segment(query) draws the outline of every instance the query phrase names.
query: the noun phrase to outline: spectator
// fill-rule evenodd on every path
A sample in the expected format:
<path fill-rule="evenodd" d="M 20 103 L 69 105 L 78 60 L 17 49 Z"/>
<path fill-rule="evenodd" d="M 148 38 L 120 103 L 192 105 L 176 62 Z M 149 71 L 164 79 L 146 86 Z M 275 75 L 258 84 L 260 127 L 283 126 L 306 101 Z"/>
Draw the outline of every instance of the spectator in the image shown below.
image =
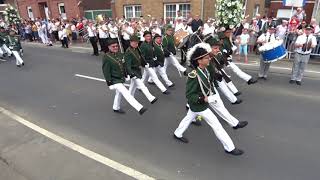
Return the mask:
<path fill-rule="evenodd" d="M 257 36 L 258 38 L 259 28 L 260 30 L 258 23 L 259 22 L 255 19 L 253 19 L 252 23 L 249 27 L 249 33 L 250 37 L 248 45 L 249 47 L 249 51 L 252 52 L 253 52 L 256 44 Z"/>
<path fill-rule="evenodd" d="M 315 18 L 312 18 L 310 22 L 310 25 L 313 26 L 314 34 L 315 35 L 319 35 L 320 33 L 320 29 L 318 24 L 317 23 Z"/>
<path fill-rule="evenodd" d="M 192 20 L 191 25 L 192 31 L 195 32 L 200 28 L 198 27 L 202 27 L 203 26 L 203 22 L 199 17 L 199 15 L 196 15 L 194 19 Z"/>
<path fill-rule="evenodd" d="M 288 25 L 287 27 L 288 21 L 284 20 L 282 20 L 282 24 L 277 26 L 276 36 L 280 39 L 284 40 L 286 35 L 287 29 L 288 31 Z"/>
<path fill-rule="evenodd" d="M 240 36 L 239 54 L 238 60 L 240 61 L 241 55 L 243 54 L 245 58 L 245 63 L 248 63 L 248 57 L 247 59 L 248 49 L 248 45 L 250 37 L 248 33 L 248 29 L 247 28 L 243 28 L 242 32 Z"/>
<path fill-rule="evenodd" d="M 306 15 L 303 9 L 299 7 L 298 9 L 297 7 L 297 13 L 296 11 L 295 16 L 297 16 L 297 18 L 300 22 L 304 20 L 305 20 Z"/>

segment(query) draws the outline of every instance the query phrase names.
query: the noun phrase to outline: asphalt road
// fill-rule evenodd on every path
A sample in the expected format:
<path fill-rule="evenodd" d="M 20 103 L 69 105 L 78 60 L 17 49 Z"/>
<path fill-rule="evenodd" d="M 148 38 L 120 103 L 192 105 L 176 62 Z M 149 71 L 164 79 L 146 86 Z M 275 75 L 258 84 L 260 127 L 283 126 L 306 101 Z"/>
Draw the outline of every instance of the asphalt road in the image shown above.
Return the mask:
<path fill-rule="evenodd" d="M 320 133 L 319 111 L 320 99 L 320 73 L 318 65 L 310 65 L 309 69 L 316 72 L 307 73 L 302 86 L 288 84 L 290 70 L 282 69 L 272 69 L 268 81 L 262 81 L 250 87 L 233 75 L 234 83 L 242 93 L 243 104 L 233 106 L 223 98 L 226 106 L 234 116 L 241 120 L 245 120 L 250 123 L 245 129 L 234 130 L 221 120 L 222 124 L 233 140 L 236 146 L 245 150 L 245 155 L 238 157 L 227 155 L 211 130 L 205 122 L 201 127 L 190 126 L 184 135 L 190 139 L 189 144 L 183 144 L 172 139 L 172 133 L 186 113 L 185 108 L 185 77 L 181 78 L 175 69 L 169 68 L 169 75 L 176 85 L 169 96 L 161 94 L 159 90 L 153 86 L 148 85 L 151 92 L 160 99 L 152 106 L 141 93 L 137 91 L 136 98 L 149 109 L 142 117 L 123 100 L 123 108 L 127 113 L 123 115 L 113 114 L 112 107 L 114 93 L 102 82 L 76 77 L 75 73 L 99 78 L 103 78 L 101 70 L 101 57 L 93 57 L 86 53 L 72 52 L 63 49 L 25 46 L 25 58 L 26 66 L 20 69 L 14 66 L 14 61 L 0 62 L 0 106 L 8 109 L 38 125 L 87 148 L 146 174 L 158 179 L 175 180 L 191 180 L 195 179 L 204 180 L 228 180 L 232 179 L 245 180 L 288 180 L 317 179 L 320 166 L 320 159 L 318 155 L 320 151 L 319 137 Z M 27 178 L 46 180 L 47 171 L 41 169 L 51 168 L 50 173 L 56 173 L 55 179 L 80 179 L 77 173 L 84 174 L 93 167 L 98 166 L 93 173 L 101 175 L 90 179 L 131 179 L 107 167 L 105 173 L 100 163 L 92 163 L 81 166 L 82 161 L 78 160 L 79 169 L 59 172 L 59 169 L 73 160 L 84 158 L 72 151 L 53 154 L 46 159 L 48 167 L 42 166 L 35 162 L 42 160 L 35 155 L 28 158 L 22 163 L 16 159 L 9 159 L 19 173 Z M 256 74 L 258 68 L 256 64 L 241 66 L 250 74 Z M 20 151 L 19 157 L 29 156 Z M 41 141 L 30 147 L 37 148 Z M 57 161 L 53 164 L 49 162 L 53 159 Z M 277 63 L 273 66 L 284 66 Z M 3 132 L 2 139 L 7 135 Z M 54 144 L 47 147 L 55 146 L 60 145 Z M 42 147 L 42 152 L 47 150 Z"/>

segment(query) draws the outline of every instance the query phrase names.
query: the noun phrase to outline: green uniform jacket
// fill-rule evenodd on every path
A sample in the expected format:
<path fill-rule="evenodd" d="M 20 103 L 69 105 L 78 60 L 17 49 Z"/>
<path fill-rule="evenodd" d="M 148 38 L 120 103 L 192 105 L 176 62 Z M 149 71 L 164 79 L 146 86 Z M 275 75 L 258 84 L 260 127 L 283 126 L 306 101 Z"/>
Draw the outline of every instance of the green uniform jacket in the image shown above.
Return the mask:
<path fill-rule="evenodd" d="M 8 35 L 7 37 L 8 43 L 9 48 L 14 51 L 20 51 L 20 49 L 22 49 L 21 43 L 19 38 L 16 36 L 12 36 Z"/>
<path fill-rule="evenodd" d="M 164 60 L 165 58 L 163 48 L 161 44 L 159 45 L 155 43 L 154 44 L 154 51 L 156 58 L 157 56 L 157 61 L 160 66 L 163 67 L 164 65 Z"/>
<path fill-rule="evenodd" d="M 208 72 L 209 70 L 210 76 L 211 76 L 213 80 L 213 84 L 215 87 L 219 87 L 218 83 L 217 82 L 218 78 L 220 78 L 220 77 L 215 67 L 215 66 L 214 62 L 210 61 L 210 63 L 208 67 L 207 68 Z"/>
<path fill-rule="evenodd" d="M 163 46 L 164 50 L 170 52 L 175 55 L 176 55 L 176 51 L 174 41 L 174 37 L 171 35 L 165 35 L 163 39 Z M 170 53 L 169 55 L 166 53 L 165 52 L 165 57 L 169 57 Z"/>
<path fill-rule="evenodd" d="M 154 67 L 158 66 L 157 62 L 152 58 L 156 57 L 154 55 L 154 48 L 152 44 L 152 43 L 143 42 L 140 47 L 141 51 L 142 54 L 146 62 L 147 63 L 148 63 L 150 67 Z"/>
<path fill-rule="evenodd" d="M 202 80 L 204 84 L 203 87 L 206 94 L 209 95 L 209 90 L 205 87 L 212 87 L 212 92 L 215 93 L 215 92 L 212 86 L 211 85 L 213 81 L 213 76 L 212 78 L 210 74 L 209 77 L 209 83 L 207 79 L 198 68 L 190 73 L 189 72 L 186 88 L 186 97 L 191 110 L 194 112 L 200 112 L 206 110 L 209 106 L 209 104 L 208 103 L 204 101 L 204 96 L 201 90 L 199 82 L 197 76 L 199 76 Z M 207 72 L 205 71 L 204 71 L 205 73 Z M 209 72 L 208 72 L 209 74 L 211 73 Z"/>
<path fill-rule="evenodd" d="M 4 32 L 0 32 L 0 45 L 2 46 L 4 44 L 8 44 L 8 39 L 7 38 L 8 34 Z"/>
<path fill-rule="evenodd" d="M 103 58 L 103 63 L 102 68 L 105 79 L 109 86 L 117 83 L 124 83 L 125 81 L 125 69 L 123 59 L 123 54 L 121 53 L 106 53 Z"/>
<path fill-rule="evenodd" d="M 144 61 L 140 55 L 138 51 L 138 49 L 135 49 L 131 47 L 129 47 L 126 51 L 124 56 L 127 72 L 130 77 L 133 77 L 142 78 L 141 67 L 145 65 Z"/>
<path fill-rule="evenodd" d="M 230 38 L 225 37 L 223 40 L 223 44 L 220 50 L 221 50 L 222 53 L 224 49 L 227 50 L 227 54 L 228 56 L 232 55 L 233 51 L 232 50 L 232 45 L 229 39 Z"/>

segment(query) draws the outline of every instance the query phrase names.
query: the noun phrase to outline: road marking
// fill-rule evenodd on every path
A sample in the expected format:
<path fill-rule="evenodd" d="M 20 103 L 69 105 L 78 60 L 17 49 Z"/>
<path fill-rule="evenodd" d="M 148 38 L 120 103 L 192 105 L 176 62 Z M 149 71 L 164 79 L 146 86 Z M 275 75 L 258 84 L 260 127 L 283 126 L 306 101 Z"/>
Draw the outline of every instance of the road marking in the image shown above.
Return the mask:
<path fill-rule="evenodd" d="M 76 77 L 79 77 L 93 80 L 97 81 L 106 82 L 106 80 L 99 78 L 88 76 L 79 74 L 75 74 Z M 128 87 L 131 85 L 129 84 L 123 84 Z"/>
<path fill-rule="evenodd" d="M 4 59 L 0 59 L 0 61 L 4 62 L 8 61 Z"/>
<path fill-rule="evenodd" d="M 42 128 L 35 124 L 30 122 L 16 114 L 12 112 L 1 107 L 0 108 L 0 112 L 5 115 L 35 131 L 60 144 L 83 155 L 87 157 L 103 164 L 114 169 L 127 175 L 133 178 L 141 180 L 155 180 L 155 178 L 149 176 L 129 167 L 121 164 L 117 162 L 99 154 L 92 151 L 81 146 L 66 139 L 47 130 Z"/>
<path fill-rule="evenodd" d="M 282 67 L 274 66 L 269 67 L 272 69 L 276 69 L 285 70 L 292 71 L 292 69 L 290 68 Z M 254 64 L 250 64 L 240 63 L 234 63 L 237 64 L 247 66 L 256 66 L 256 67 L 260 65 L 256 65 L 259 63 Z M 320 74 L 320 72 L 319 71 L 307 70 L 304 72 L 311 73 Z"/>

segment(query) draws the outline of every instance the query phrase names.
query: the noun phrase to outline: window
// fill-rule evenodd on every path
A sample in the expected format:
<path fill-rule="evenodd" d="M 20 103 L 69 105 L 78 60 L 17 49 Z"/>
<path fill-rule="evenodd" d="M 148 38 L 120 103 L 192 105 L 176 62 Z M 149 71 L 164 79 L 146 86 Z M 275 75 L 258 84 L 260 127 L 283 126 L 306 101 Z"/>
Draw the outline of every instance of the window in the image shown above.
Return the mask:
<path fill-rule="evenodd" d="M 296 11 L 291 12 L 291 9 L 278 9 L 277 14 L 277 16 L 275 17 L 280 18 L 288 18 L 289 19 L 292 15 L 296 13 Z"/>
<path fill-rule="evenodd" d="M 137 18 L 141 16 L 142 14 L 142 6 L 140 5 L 135 5 L 133 6 L 124 6 L 124 14 L 126 19 Z"/>
<path fill-rule="evenodd" d="M 256 4 L 255 7 L 253 14 L 253 17 L 257 15 L 258 14 L 259 14 L 260 5 L 258 4 Z"/>
<path fill-rule="evenodd" d="M 32 20 L 34 20 L 34 18 L 31 6 L 28 6 L 27 9 L 28 17 Z"/>
<path fill-rule="evenodd" d="M 164 11 L 165 11 L 164 14 L 164 18 L 169 18 L 173 19 L 177 17 L 177 11 L 180 11 L 183 17 L 186 18 L 188 13 L 190 13 L 191 9 L 191 5 L 189 4 L 165 4 Z"/>
<path fill-rule="evenodd" d="M 66 19 L 67 19 L 65 8 L 64 3 L 59 3 L 58 5 L 59 13 L 61 17 L 61 18 Z"/>

